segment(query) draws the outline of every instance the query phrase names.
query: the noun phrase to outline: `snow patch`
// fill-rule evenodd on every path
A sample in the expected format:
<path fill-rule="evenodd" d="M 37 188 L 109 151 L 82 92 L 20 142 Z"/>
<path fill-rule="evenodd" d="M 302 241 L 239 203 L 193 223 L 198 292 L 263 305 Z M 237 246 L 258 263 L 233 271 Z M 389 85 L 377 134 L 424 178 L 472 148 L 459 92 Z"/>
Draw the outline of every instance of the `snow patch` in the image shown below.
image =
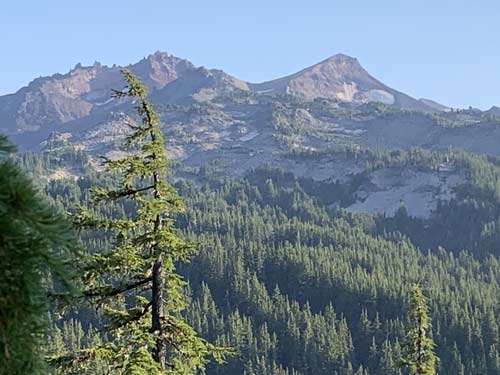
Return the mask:
<path fill-rule="evenodd" d="M 388 92 L 383 90 L 373 89 L 374 90 L 370 90 L 368 94 L 368 98 L 370 102 L 380 102 L 387 105 L 393 105 L 395 101 L 395 97 L 391 94 Z"/>

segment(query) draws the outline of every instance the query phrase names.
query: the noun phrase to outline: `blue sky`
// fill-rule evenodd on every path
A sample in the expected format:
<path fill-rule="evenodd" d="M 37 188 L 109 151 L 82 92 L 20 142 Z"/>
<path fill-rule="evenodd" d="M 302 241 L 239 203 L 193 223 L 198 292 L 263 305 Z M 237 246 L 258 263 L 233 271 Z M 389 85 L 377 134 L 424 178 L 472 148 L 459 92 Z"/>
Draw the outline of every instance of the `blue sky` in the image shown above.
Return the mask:
<path fill-rule="evenodd" d="M 90 64 L 96 60 L 106 64 L 129 64 L 157 50 L 169 52 L 210 68 L 219 68 L 244 80 L 258 82 L 289 74 L 340 52 L 356 57 L 371 74 L 390 86 L 413 96 L 430 98 L 454 107 L 474 106 L 485 109 L 500 102 L 500 0 L 453 1 L 439 0 L 362 0 L 287 1 L 189 0 L 176 1 L 166 0 L 87 0 L 83 1 L 37 0 L 17 0 L 0 2 L 1 57 L 0 62 L 0 94 L 13 92 L 38 76 L 66 72 L 78 62 Z"/>

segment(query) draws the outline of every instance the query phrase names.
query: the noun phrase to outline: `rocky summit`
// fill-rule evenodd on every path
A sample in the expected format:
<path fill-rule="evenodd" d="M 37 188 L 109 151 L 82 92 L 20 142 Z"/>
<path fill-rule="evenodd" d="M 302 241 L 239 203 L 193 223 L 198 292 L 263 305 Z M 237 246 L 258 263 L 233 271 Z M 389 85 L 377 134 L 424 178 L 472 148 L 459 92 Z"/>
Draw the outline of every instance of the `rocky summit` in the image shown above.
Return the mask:
<path fill-rule="evenodd" d="M 320 98 L 333 99 L 358 104 L 372 102 L 379 102 L 401 108 L 428 111 L 435 111 L 438 107 L 414 99 L 386 86 L 374 78 L 353 58 L 342 54 L 336 55 L 320 63 L 289 76 L 258 84 L 252 84 L 228 75 L 221 71 L 195 67 L 190 61 L 161 52 L 156 52 L 141 60 L 126 67 L 139 76 L 152 91 L 161 91 L 155 98 L 172 103 L 183 102 L 190 99 L 204 101 L 212 98 L 221 92 L 234 90 L 251 91 L 257 95 L 268 95 L 287 94 L 308 101 Z M 86 67 L 78 64 L 66 74 L 55 74 L 49 77 L 39 77 L 12 95 L 0 96 L 0 109 L 1 131 L 12 134 L 41 131 L 45 128 L 66 123 L 97 113 L 104 105 L 108 108 L 115 106 L 110 97 L 111 89 L 122 85 L 118 66 L 107 67 L 96 62 L 93 66 Z"/>
<path fill-rule="evenodd" d="M 464 110 L 452 109 L 428 99 L 418 100 L 385 85 L 369 74 L 355 58 L 339 54 L 289 76 L 258 84 L 245 82 L 220 70 L 197 67 L 188 61 L 162 52 L 157 52 L 127 67 L 147 84 L 151 101 L 160 115 L 170 157 L 188 166 L 199 167 L 208 163 L 220 163 L 225 174 L 241 176 L 254 169 L 269 164 L 281 167 L 295 175 L 322 181 L 349 181 L 364 173 L 366 161 L 363 157 L 336 158 L 335 153 L 345 154 L 346 149 L 371 150 L 410 150 L 415 147 L 435 151 L 457 148 L 489 155 L 498 155 L 497 140 L 500 136 L 500 114 L 497 107 L 484 112 L 470 108 Z M 127 129 L 123 122 L 133 123 L 133 102 L 111 97 L 112 89 L 123 87 L 119 67 L 96 64 L 86 67 L 78 64 L 67 73 L 38 78 L 15 93 L 0 97 L 0 132 L 8 135 L 24 150 L 43 151 L 56 142 L 87 152 L 95 161 L 99 155 L 115 156 Z M 450 199 L 454 187 L 463 181 L 464 175 L 451 169 L 445 177 L 437 165 L 433 170 L 408 170 L 405 178 L 399 178 L 400 171 L 389 168 L 364 175 L 365 183 L 357 186 L 354 200 L 349 205 L 353 211 L 394 213 L 403 201 L 412 215 L 428 216 L 439 200 Z M 69 170 L 54 171 L 53 176 L 73 175 Z"/>

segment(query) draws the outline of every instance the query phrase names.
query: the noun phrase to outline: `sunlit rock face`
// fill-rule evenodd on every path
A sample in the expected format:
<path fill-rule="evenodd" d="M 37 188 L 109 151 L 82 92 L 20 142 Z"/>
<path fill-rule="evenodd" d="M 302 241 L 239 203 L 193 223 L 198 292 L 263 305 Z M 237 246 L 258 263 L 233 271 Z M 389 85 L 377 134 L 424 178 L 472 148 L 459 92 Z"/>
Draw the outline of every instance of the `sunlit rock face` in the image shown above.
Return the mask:
<path fill-rule="evenodd" d="M 323 98 L 358 104 L 373 102 L 379 102 L 401 108 L 434 112 L 439 109 L 438 104 L 429 105 L 428 101 L 419 101 L 386 86 L 368 73 L 360 64 L 357 59 L 341 54 L 335 55 L 321 62 L 289 76 L 258 84 L 252 84 L 231 76 L 219 70 L 196 67 L 189 61 L 163 52 L 156 52 L 127 67 L 143 81 L 157 100 L 163 103 L 177 103 L 190 101 L 207 102 L 224 93 L 244 91 L 267 95 L 288 94 L 307 101 Z M 49 134 L 63 124 L 117 110 L 121 102 L 110 98 L 111 89 L 124 87 L 119 66 L 106 66 L 96 62 L 91 66 L 77 65 L 67 73 L 37 78 L 28 85 L 13 94 L 0 96 L 0 131 L 9 135 L 41 131 Z"/>
<path fill-rule="evenodd" d="M 385 85 L 372 76 L 364 69 L 356 58 L 341 54 L 337 54 L 321 62 L 289 76 L 258 84 L 250 84 L 251 89 L 258 93 L 271 94 L 289 94 L 310 101 L 320 98 L 334 99 L 359 104 L 371 102 L 380 102 L 387 105 L 394 105 L 401 108 L 428 111 L 436 110 L 425 103 L 412 98 Z"/>
<path fill-rule="evenodd" d="M 125 84 L 122 80 L 119 67 L 115 66 L 109 67 L 96 62 L 91 66 L 84 66 L 78 64 L 66 74 L 55 74 L 51 76 L 37 78 L 28 85 L 13 94 L 0 97 L 0 131 L 9 134 L 27 131 L 36 131 L 43 128 L 62 124 L 88 116 L 97 108 L 111 103 L 110 95 L 113 88 L 121 88 Z M 139 76 L 150 89 L 160 89 L 164 87 L 195 68 L 189 61 L 164 53 L 157 52 L 136 63 L 126 67 Z"/>

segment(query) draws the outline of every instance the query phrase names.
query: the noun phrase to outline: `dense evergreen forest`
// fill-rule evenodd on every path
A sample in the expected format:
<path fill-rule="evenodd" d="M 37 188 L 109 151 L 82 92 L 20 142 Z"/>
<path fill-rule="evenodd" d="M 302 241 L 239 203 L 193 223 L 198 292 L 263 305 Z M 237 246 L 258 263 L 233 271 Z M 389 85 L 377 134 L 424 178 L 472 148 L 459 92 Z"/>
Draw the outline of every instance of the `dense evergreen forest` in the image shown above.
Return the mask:
<path fill-rule="evenodd" d="M 187 320 L 204 338 L 222 347 L 232 347 L 235 352 L 224 365 L 208 364 L 207 374 L 365 374 L 378 375 L 407 374 L 400 366 L 412 285 L 420 282 L 428 298 L 438 362 L 438 375 L 500 374 L 499 320 L 500 272 L 498 241 L 500 234 L 500 164 L 497 160 L 453 150 L 441 153 L 416 149 L 407 152 L 357 151 L 366 159 L 368 170 L 385 167 L 433 169 L 444 160 L 454 163 L 468 177 L 449 202 L 441 202 L 428 220 L 409 217 L 403 205 L 394 218 L 383 215 L 352 214 L 342 209 L 343 202 L 349 202 L 352 186 L 339 183 L 326 183 L 300 178 L 272 166 L 259 168 L 238 179 L 227 177 L 214 165 L 192 168 L 174 165 L 175 186 L 188 209 L 175 217 L 179 234 L 203 250 L 189 263 L 179 266 L 188 283 L 189 304 L 184 313 Z M 88 205 L 90 186 L 111 187 L 115 182 L 114 176 L 90 168 L 85 153 L 59 146 L 42 155 L 24 154 L 18 162 L 34 176 L 60 209 L 72 211 L 77 205 Z M 63 316 L 53 315 L 51 333 L 47 340 L 48 349 L 59 354 L 90 346 L 101 340 L 99 317 L 87 308 L 79 308 Z M 76 180 L 69 179 L 45 180 L 52 170 L 69 163 L 80 170 L 83 175 Z M 90 249 L 110 249 L 111 243 L 107 236 L 86 234 L 83 239 Z M 123 217 L 134 207 L 118 202 L 94 213 Z M 319 157 L 315 155 L 294 155 L 298 157 Z M 95 374 L 105 374 L 97 368 Z"/>
<path fill-rule="evenodd" d="M 123 71 L 128 87 L 114 96 L 133 99 L 137 106 L 137 120 L 124 140 L 127 152 L 98 166 L 94 157 L 62 139 L 48 139 L 42 152 L 10 155 L 13 150 L 4 137 L 0 138 L 0 250 L 3 254 L 0 303 L 0 359 L 9 365 L 0 368 L 0 374 L 104 374 L 315 375 L 500 375 L 500 257 L 500 160 L 453 149 L 436 152 L 417 148 L 404 151 L 365 148 L 347 143 L 320 150 L 296 146 L 286 135 L 296 132 L 281 109 L 274 110 L 273 123 L 283 130 L 280 140 L 289 160 L 354 160 L 365 167 L 346 180 L 316 180 L 295 175 L 274 164 L 261 165 L 236 178 L 219 161 L 192 166 L 168 161 L 158 116 L 147 99 L 145 87 L 129 72 Z M 440 200 L 428 218 L 410 216 L 403 202 L 395 214 L 355 214 L 346 209 L 358 198 L 359 187 L 369 184 L 370 173 L 381 170 L 433 172 L 445 179 L 447 173 L 456 173 L 461 179 L 447 200 Z"/>

